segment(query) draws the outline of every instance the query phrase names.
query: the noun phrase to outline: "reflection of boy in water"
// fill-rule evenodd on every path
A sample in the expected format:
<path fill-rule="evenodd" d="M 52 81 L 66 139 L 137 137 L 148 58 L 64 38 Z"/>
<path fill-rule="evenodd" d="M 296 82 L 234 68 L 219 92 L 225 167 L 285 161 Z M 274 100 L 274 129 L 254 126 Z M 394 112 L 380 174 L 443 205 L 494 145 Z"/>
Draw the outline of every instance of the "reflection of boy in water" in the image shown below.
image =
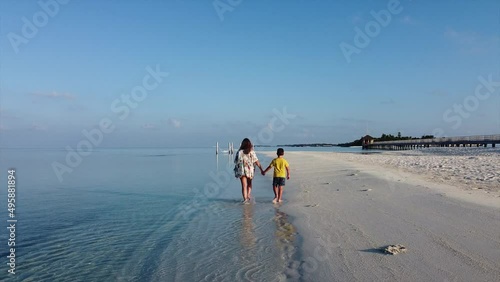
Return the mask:
<path fill-rule="evenodd" d="M 294 236 L 296 232 L 295 228 L 292 224 L 288 222 L 287 218 L 287 214 L 276 209 L 275 221 L 277 226 L 276 235 L 276 236 L 281 242 L 286 243 L 290 243 L 294 241 Z"/>
<path fill-rule="evenodd" d="M 285 185 L 285 176 L 287 180 L 290 178 L 289 163 L 283 158 L 284 152 L 284 148 L 277 148 L 277 158 L 273 159 L 270 164 L 262 173 L 263 176 L 272 167 L 274 167 L 273 182 L 273 189 L 275 197 L 273 200 L 273 203 L 282 202 L 282 197 L 283 189 Z"/>
<path fill-rule="evenodd" d="M 276 228 L 274 241 L 276 249 L 279 255 L 277 256 L 284 267 L 285 266 L 287 268 L 287 272 L 291 270 L 289 277 L 293 279 L 294 275 L 299 275 L 299 270 L 295 265 L 295 256 L 297 249 L 295 243 L 295 234 L 297 233 L 295 228 L 288 220 L 288 215 L 277 208 L 275 208 L 275 215 L 273 221 L 275 222 Z"/>

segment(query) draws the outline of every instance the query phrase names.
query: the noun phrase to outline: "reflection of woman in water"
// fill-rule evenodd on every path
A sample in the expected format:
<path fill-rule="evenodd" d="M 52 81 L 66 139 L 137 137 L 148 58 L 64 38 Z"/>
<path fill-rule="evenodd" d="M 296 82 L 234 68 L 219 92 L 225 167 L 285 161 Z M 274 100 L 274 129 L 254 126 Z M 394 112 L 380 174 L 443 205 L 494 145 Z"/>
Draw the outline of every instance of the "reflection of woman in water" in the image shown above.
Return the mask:
<path fill-rule="evenodd" d="M 241 244 L 244 248 L 248 249 L 252 249 L 255 245 L 256 241 L 254 230 L 253 215 L 253 205 L 244 205 L 243 207 L 241 237 Z"/>

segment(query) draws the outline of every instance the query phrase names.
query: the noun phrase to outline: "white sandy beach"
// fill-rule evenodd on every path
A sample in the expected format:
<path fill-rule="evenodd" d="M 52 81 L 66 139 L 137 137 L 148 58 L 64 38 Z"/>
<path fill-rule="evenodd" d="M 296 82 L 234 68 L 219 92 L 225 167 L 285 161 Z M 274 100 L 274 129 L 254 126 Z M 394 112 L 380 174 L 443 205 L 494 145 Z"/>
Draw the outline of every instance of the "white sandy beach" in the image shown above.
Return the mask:
<path fill-rule="evenodd" d="M 470 148 L 450 148 L 368 154 L 313 152 L 285 152 L 285 158 L 290 162 L 292 179 L 287 182 L 282 210 L 295 217 L 294 224 L 303 241 L 301 261 L 295 261 L 289 268 L 288 276 L 292 278 L 301 273 L 305 281 L 500 281 L 500 200 L 499 193 L 500 149 Z M 399 243 L 407 247 L 407 253 L 395 255 L 384 254 L 380 248 Z"/>
<path fill-rule="evenodd" d="M 443 183 L 467 190 L 478 190 L 485 189 L 485 193 L 497 192 L 493 194 L 500 197 L 500 186 L 500 148 L 430 148 L 418 150 L 402 151 L 391 151 L 385 152 L 376 156 L 364 154 L 341 154 L 340 157 L 347 160 L 398 169 L 415 174 L 418 174 L 434 182 Z"/>

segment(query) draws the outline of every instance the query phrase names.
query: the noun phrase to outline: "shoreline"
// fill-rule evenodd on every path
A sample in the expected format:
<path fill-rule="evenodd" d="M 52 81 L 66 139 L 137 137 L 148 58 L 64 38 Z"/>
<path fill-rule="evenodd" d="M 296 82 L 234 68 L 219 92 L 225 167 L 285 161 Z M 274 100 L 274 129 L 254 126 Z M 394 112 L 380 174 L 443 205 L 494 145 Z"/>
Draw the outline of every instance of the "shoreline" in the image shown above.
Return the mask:
<path fill-rule="evenodd" d="M 288 182 L 284 195 L 285 202 L 280 208 L 291 216 L 301 241 L 300 258 L 291 264 L 305 281 L 352 281 L 396 280 L 415 281 L 434 280 L 467 281 L 494 281 L 500 274 L 500 240 L 496 226 L 500 226 L 500 197 L 490 197 L 494 191 L 469 190 L 431 181 L 427 176 L 379 165 L 376 161 L 368 162 L 365 157 L 402 158 L 396 152 L 364 155 L 357 153 L 307 152 L 288 152 L 284 153 L 291 166 L 291 178 Z M 393 244 L 404 244 L 408 249 L 407 253 L 394 256 L 382 254 L 381 248 Z M 275 157 L 273 152 L 265 152 L 266 157 Z"/>

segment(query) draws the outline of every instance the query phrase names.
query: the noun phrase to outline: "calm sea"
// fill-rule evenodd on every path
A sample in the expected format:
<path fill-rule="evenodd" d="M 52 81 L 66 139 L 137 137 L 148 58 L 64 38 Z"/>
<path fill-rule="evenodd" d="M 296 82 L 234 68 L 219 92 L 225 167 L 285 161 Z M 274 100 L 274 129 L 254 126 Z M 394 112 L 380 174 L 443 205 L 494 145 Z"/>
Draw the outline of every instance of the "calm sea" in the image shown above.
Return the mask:
<path fill-rule="evenodd" d="M 255 176 L 253 193 L 254 203 L 242 205 L 240 183 L 232 174 L 232 157 L 222 154 L 215 157 L 214 148 L 135 148 L 131 149 L 97 149 L 77 162 L 73 159 L 72 167 L 67 163 L 68 151 L 52 149 L 0 149 L 0 208 L 1 231 L 0 236 L 0 281 L 270 281 L 301 280 L 295 261 L 300 261 L 300 239 L 290 217 L 279 208 L 270 203 L 273 197 L 270 176 Z M 8 273 L 9 240 L 7 201 L 7 172 L 11 167 L 16 171 L 15 244 L 15 276 Z M 61 182 L 53 168 L 54 161 L 67 166 L 67 171 L 61 173 Z M 265 167 L 271 159 L 256 151 Z M 337 151 L 342 148 L 313 148 L 309 150 Z M 290 148 L 289 150 L 308 150 L 307 148 Z M 276 148 L 258 148 L 271 151 Z"/>

